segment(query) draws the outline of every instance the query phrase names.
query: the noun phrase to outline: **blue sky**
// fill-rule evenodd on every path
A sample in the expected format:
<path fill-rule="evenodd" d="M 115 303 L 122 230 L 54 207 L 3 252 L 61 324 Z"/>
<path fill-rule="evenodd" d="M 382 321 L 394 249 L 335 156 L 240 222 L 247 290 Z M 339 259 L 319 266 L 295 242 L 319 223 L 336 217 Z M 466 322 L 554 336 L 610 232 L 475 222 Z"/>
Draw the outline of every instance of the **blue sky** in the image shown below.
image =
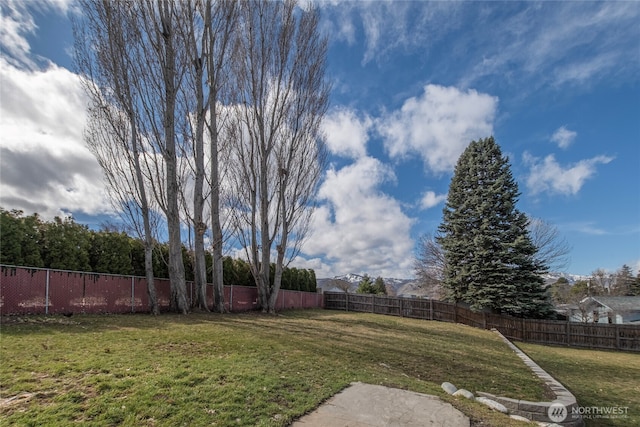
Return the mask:
<path fill-rule="evenodd" d="M 567 272 L 586 275 L 598 268 L 613 271 L 628 263 L 636 273 L 640 267 L 640 24 L 640 2 L 321 2 L 323 31 L 330 36 L 328 78 L 334 83 L 330 108 L 323 126 L 331 156 L 321 187 L 310 236 L 296 265 L 315 268 L 320 278 L 352 272 L 395 277 L 411 277 L 413 252 L 418 236 L 436 231 L 456 159 L 471 140 L 493 135 L 509 158 L 521 195 L 518 207 L 527 214 L 552 223 L 572 248 Z M 95 226 L 113 211 L 103 197 L 100 170 L 82 142 L 85 100 L 72 69 L 70 53 L 73 43 L 69 17 L 77 12 L 72 1 L 2 3 L 0 78 L 0 207 L 38 212 L 48 217 L 68 211 L 79 221 Z"/>

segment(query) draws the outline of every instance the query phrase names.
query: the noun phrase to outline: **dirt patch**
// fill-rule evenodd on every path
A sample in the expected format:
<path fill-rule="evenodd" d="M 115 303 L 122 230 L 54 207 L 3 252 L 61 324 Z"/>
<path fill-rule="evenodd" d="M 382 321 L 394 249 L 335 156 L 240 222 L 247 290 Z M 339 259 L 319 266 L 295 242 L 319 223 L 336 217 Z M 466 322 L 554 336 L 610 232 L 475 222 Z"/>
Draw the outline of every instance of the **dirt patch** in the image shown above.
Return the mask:
<path fill-rule="evenodd" d="M 79 325 L 80 323 L 69 318 L 64 316 L 0 316 L 0 324 L 4 325 L 17 324 L 50 324 L 73 325 Z"/>
<path fill-rule="evenodd" d="M 25 392 L 8 398 L 4 398 L 0 399 L 0 409 L 2 409 L 13 406 L 17 406 L 25 404 L 31 400 L 32 398 L 36 397 L 37 393 L 27 393 Z"/>

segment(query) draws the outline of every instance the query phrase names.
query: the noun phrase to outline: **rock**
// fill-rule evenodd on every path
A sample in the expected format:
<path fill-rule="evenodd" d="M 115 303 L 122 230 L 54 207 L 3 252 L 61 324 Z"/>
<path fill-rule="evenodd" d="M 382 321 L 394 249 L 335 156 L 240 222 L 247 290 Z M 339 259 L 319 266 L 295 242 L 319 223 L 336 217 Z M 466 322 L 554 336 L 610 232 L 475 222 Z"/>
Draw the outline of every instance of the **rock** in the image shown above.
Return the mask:
<path fill-rule="evenodd" d="M 465 389 L 460 389 L 453 393 L 453 396 L 462 396 L 468 399 L 474 400 L 474 394 L 469 391 Z"/>
<path fill-rule="evenodd" d="M 446 392 L 451 395 L 453 395 L 458 389 L 452 384 L 448 382 L 444 382 L 441 384 L 441 388 Z"/>
<path fill-rule="evenodd" d="M 510 415 L 510 418 L 514 419 L 514 420 L 526 422 L 531 422 L 531 420 L 525 417 L 518 415 Z"/>
<path fill-rule="evenodd" d="M 487 406 L 492 409 L 500 412 L 506 414 L 508 414 L 508 409 L 503 405 L 493 400 L 483 397 L 477 397 L 475 400 L 486 405 Z"/>

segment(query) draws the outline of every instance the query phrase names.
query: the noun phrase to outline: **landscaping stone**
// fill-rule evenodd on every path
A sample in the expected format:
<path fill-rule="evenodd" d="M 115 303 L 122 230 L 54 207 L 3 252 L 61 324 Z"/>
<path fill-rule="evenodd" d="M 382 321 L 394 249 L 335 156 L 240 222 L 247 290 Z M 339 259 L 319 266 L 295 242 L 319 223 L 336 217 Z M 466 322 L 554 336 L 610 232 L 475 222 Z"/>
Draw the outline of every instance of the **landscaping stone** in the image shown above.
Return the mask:
<path fill-rule="evenodd" d="M 457 387 L 452 384 L 448 382 L 443 382 L 441 385 L 442 389 L 449 394 L 452 395 L 458 390 Z"/>
<path fill-rule="evenodd" d="M 525 417 L 518 415 L 510 415 L 510 418 L 518 421 L 529 422 L 531 422 L 531 420 Z"/>
<path fill-rule="evenodd" d="M 477 401 L 484 404 L 485 405 L 494 410 L 507 414 L 509 413 L 508 409 L 503 405 L 493 400 L 489 399 L 485 397 L 477 397 L 476 400 Z"/>
<path fill-rule="evenodd" d="M 453 393 L 453 396 L 462 396 L 468 399 L 474 400 L 473 399 L 475 398 L 473 393 L 465 389 L 458 389 L 457 391 Z"/>

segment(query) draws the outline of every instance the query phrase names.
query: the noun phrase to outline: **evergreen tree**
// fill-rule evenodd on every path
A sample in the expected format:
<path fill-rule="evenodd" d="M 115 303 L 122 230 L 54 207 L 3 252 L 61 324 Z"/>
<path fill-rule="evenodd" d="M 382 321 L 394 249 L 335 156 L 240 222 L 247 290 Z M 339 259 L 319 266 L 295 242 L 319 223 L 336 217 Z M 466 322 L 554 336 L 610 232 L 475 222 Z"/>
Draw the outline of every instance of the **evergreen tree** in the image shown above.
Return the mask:
<path fill-rule="evenodd" d="M 492 137 L 471 142 L 458 160 L 450 186 L 446 205 L 443 211 L 443 220 L 439 228 L 440 236 L 437 240 L 445 252 L 446 264 L 444 285 L 448 293 L 448 299 L 469 303 L 473 309 L 490 309 L 495 312 L 524 317 L 548 317 L 553 310 L 541 276 L 547 268 L 536 259 L 537 250 L 527 231 L 528 218 L 515 207 L 519 196 L 517 184 L 512 175 L 509 163 Z"/>
<path fill-rule="evenodd" d="M 617 271 L 614 277 L 614 282 L 611 289 L 611 295 L 623 296 L 627 295 L 629 296 L 633 295 L 633 291 L 632 287 L 635 281 L 631 269 L 628 265 L 624 264 L 621 269 Z"/>
<path fill-rule="evenodd" d="M 20 221 L 21 211 L 15 211 L 9 212 L 2 209 L 0 212 L 0 263 L 4 264 L 20 266 L 26 265 L 23 260 L 21 243 L 22 239 L 22 225 Z"/>
<path fill-rule="evenodd" d="M 571 286 L 567 279 L 561 276 L 555 283 L 551 285 L 550 290 L 552 299 L 555 303 L 560 304 L 567 304 L 570 299 Z"/>
<path fill-rule="evenodd" d="M 633 283 L 630 284 L 630 288 L 629 295 L 634 296 L 640 296 L 640 271 L 639 271 Z"/>
<path fill-rule="evenodd" d="M 358 287 L 356 291 L 356 293 L 363 294 L 371 294 L 375 293 L 373 289 L 373 285 L 371 281 L 371 278 L 366 274 L 365 274 L 360 282 Z"/>
<path fill-rule="evenodd" d="M 373 286 L 373 290 L 375 294 L 385 295 L 387 294 L 386 287 L 384 281 L 382 277 L 377 277 L 374 282 Z"/>
<path fill-rule="evenodd" d="M 309 289 L 307 289 L 311 292 L 317 292 L 317 280 L 315 272 L 312 268 L 308 270 L 309 274 L 309 278 L 310 280 Z"/>
<path fill-rule="evenodd" d="M 44 245 L 43 256 L 45 267 L 56 269 L 70 270 L 75 271 L 90 271 L 89 252 L 91 244 L 90 232 L 86 226 L 77 223 L 71 218 L 65 218 L 55 217 L 53 222 L 45 224 L 44 231 Z"/>
<path fill-rule="evenodd" d="M 41 253 L 42 239 L 42 222 L 37 213 L 26 217 L 23 216 L 23 211 L 18 210 L 6 211 L 0 207 L 0 263 L 10 265 L 34 267 L 44 267 Z"/>
<path fill-rule="evenodd" d="M 23 233 L 21 245 L 23 262 L 25 266 L 43 267 L 44 263 L 42 258 L 41 249 L 43 241 L 42 234 L 43 223 L 36 212 L 32 215 L 22 219 Z"/>
<path fill-rule="evenodd" d="M 91 232 L 91 246 L 89 250 L 90 262 L 93 272 L 123 275 L 129 275 L 133 273 L 131 253 L 132 247 L 130 242 L 132 239 L 124 233 L 106 231 Z"/>

